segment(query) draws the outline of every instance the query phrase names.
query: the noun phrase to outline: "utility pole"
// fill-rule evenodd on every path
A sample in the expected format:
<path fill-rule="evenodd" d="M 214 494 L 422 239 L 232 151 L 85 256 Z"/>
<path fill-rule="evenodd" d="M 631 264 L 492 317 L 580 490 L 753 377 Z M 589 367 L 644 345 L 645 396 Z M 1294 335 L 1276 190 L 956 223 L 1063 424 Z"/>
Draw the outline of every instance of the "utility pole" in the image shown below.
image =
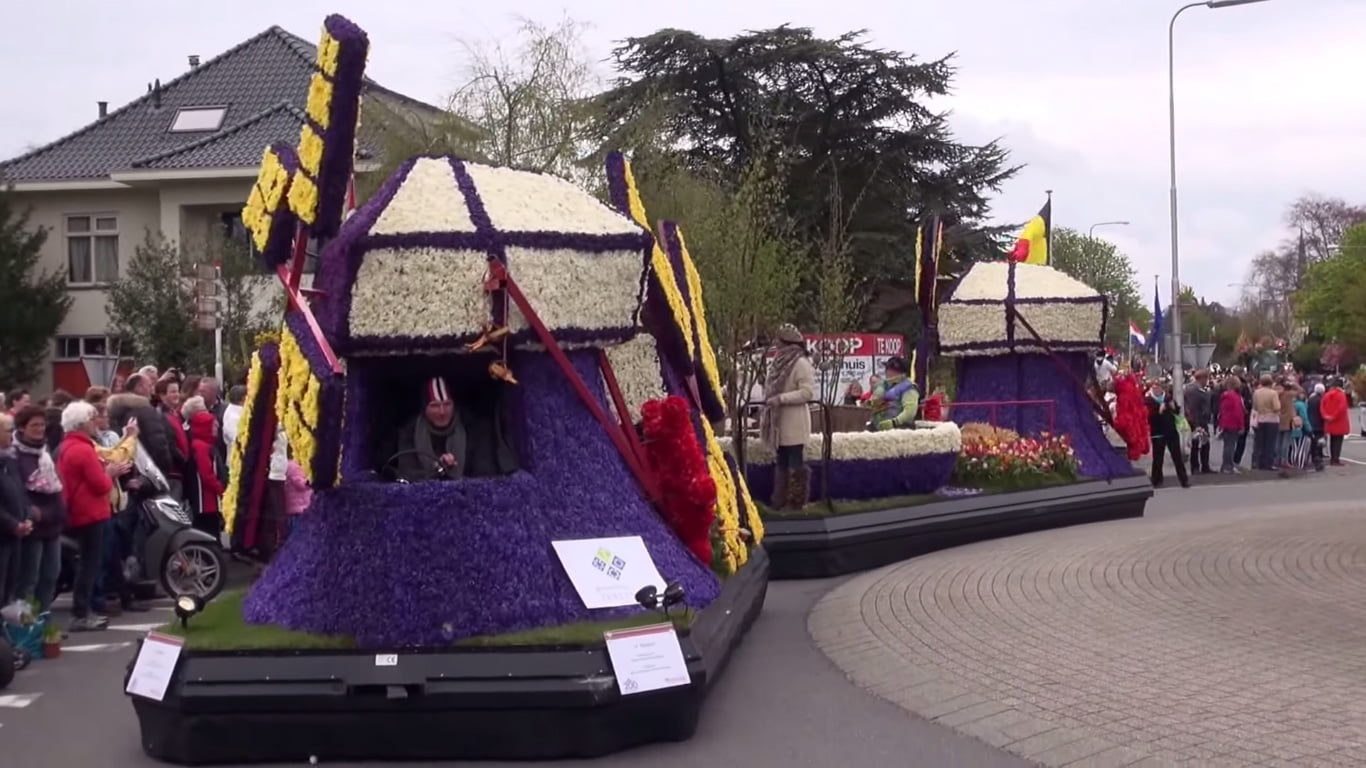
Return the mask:
<path fill-rule="evenodd" d="M 214 334 L 214 378 L 221 384 L 223 380 L 222 336 L 223 294 L 220 276 L 221 272 L 219 264 L 218 263 L 196 265 L 195 300 L 195 326 L 202 330 L 211 330 Z"/>

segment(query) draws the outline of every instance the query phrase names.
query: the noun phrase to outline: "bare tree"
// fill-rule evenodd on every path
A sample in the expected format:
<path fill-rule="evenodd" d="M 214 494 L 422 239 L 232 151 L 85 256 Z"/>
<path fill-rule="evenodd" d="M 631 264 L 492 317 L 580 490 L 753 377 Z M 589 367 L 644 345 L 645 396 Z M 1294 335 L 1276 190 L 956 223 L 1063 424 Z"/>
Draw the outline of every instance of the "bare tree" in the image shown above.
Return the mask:
<path fill-rule="evenodd" d="M 588 153 L 585 138 L 590 121 L 588 101 L 600 85 L 582 38 L 583 26 L 567 18 L 552 27 L 522 18 L 517 44 L 509 50 L 500 43 L 466 42 L 465 82 L 450 97 L 449 110 L 477 130 L 466 138 L 473 155 L 493 164 L 550 173 L 580 181 L 584 173 L 579 160 Z"/>

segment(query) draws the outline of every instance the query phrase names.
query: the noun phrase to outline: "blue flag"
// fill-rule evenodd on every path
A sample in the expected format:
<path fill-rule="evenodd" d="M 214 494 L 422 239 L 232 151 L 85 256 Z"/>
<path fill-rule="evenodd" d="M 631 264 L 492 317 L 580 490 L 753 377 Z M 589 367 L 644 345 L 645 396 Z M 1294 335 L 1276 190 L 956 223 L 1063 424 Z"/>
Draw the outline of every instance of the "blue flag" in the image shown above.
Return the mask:
<path fill-rule="evenodd" d="M 1161 346 L 1161 341 L 1163 334 L 1163 317 L 1160 299 L 1160 292 L 1155 285 L 1153 316 L 1152 325 L 1146 341 L 1154 354 L 1160 354 Z"/>

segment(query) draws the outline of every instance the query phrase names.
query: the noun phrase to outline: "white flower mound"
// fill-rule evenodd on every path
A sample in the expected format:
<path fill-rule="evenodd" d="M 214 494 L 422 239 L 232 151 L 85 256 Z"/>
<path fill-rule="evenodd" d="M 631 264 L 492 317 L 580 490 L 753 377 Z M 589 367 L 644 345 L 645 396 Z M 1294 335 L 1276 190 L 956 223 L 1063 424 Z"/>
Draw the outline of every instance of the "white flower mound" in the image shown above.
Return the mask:
<path fill-rule="evenodd" d="M 960 282 L 950 299 L 941 305 L 939 313 L 939 341 L 945 356 L 999 355 L 1005 353 L 1046 351 L 1020 321 L 1015 324 L 1013 346 L 1009 341 L 1006 317 L 1006 300 L 1009 293 L 1009 264 L 1005 262 L 977 263 Z M 1087 351 L 1099 348 L 1105 320 L 1104 304 L 1099 293 L 1085 284 L 1053 268 L 1039 265 L 1017 264 L 1015 268 L 1016 313 L 1055 351 Z M 973 345 L 972 349 L 953 349 L 964 345 Z"/>
<path fill-rule="evenodd" d="M 831 434 L 831 459 L 837 461 L 864 461 L 903 458 L 934 454 L 959 453 L 962 447 L 961 431 L 954 422 L 917 422 L 918 429 L 901 429 L 878 432 L 839 432 Z M 755 437 L 748 441 L 746 457 L 748 463 L 760 465 L 774 464 L 776 457 L 775 452 Z M 822 455 L 823 436 L 814 433 L 805 446 L 804 455 L 807 462 L 820 462 Z M 722 438 L 724 449 L 730 450 L 730 438 Z"/>
<path fill-rule="evenodd" d="M 640 231 L 639 226 L 567 181 L 551 175 L 466 163 L 465 168 L 479 194 L 494 229 L 504 232 L 567 232 L 596 235 L 633 234 Z"/>
<path fill-rule="evenodd" d="M 359 338 L 412 337 L 438 337 L 465 334 L 481 329 L 490 316 L 491 302 L 481 283 L 487 268 L 487 256 L 479 251 L 420 248 L 416 249 L 381 249 L 368 252 L 361 264 L 351 293 L 350 334 Z"/>
<path fill-rule="evenodd" d="M 661 364 L 655 338 L 646 333 L 641 333 L 633 339 L 623 344 L 609 348 L 606 353 L 633 422 L 640 420 L 640 408 L 646 401 L 664 398 L 667 394 L 661 372 Z"/>
<path fill-rule="evenodd" d="M 645 268 L 645 254 L 640 251 L 624 251 L 593 253 L 564 249 L 550 250 L 510 247 L 506 249 L 508 271 L 548 329 L 576 328 L 588 330 L 627 329 L 634 327 L 639 300 L 639 278 Z M 529 328 L 528 324 L 514 304 L 510 312 L 510 326 L 514 332 Z M 635 290 L 622 290 L 633 281 L 637 284 Z"/>
<path fill-rule="evenodd" d="M 476 228 L 471 219 L 465 198 L 458 186 L 449 160 L 442 158 L 420 158 L 415 161 L 402 185 L 370 230 L 372 235 L 392 235 L 416 232 L 474 232 Z"/>

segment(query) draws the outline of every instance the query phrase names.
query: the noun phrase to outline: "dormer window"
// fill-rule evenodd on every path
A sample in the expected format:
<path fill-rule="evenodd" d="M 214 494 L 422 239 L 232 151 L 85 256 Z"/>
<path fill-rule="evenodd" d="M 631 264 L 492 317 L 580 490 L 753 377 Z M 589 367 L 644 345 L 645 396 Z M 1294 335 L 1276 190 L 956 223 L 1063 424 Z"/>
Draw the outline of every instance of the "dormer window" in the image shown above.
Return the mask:
<path fill-rule="evenodd" d="M 170 128 L 170 132 L 198 132 L 217 131 L 223 123 L 227 108 L 220 107 L 198 107 L 182 108 L 178 110 Z"/>

